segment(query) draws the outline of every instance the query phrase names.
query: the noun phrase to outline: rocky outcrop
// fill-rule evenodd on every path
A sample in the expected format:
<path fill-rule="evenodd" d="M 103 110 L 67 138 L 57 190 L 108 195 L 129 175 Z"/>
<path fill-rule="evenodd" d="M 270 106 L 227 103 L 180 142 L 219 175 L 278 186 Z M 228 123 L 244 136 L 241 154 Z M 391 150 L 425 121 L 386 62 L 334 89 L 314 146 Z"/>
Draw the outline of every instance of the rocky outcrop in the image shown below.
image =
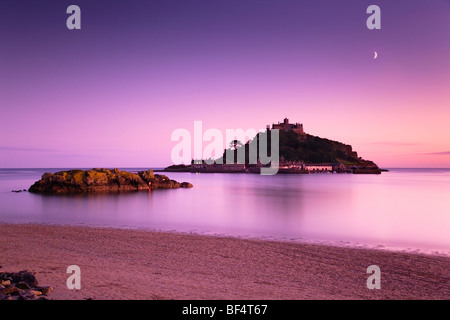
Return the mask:
<path fill-rule="evenodd" d="M 180 183 L 174 180 L 169 179 L 166 175 L 154 174 L 153 172 L 149 173 L 150 169 L 149 171 L 142 172 L 144 171 L 138 172 L 138 174 L 148 185 L 150 189 L 161 189 L 184 188 L 188 188 L 193 187 L 191 183 L 185 182 Z"/>
<path fill-rule="evenodd" d="M 354 169 L 353 172 L 355 174 L 381 174 L 382 170 L 375 166 L 373 167 L 359 167 Z"/>
<path fill-rule="evenodd" d="M 38 286 L 38 282 L 35 276 L 36 273 L 28 272 L 26 269 L 17 273 L 1 272 L 0 275 L 0 300 L 48 300 L 47 295 L 52 292 L 53 288 L 50 286 Z"/>
<path fill-rule="evenodd" d="M 191 165 L 185 165 L 181 164 L 179 165 L 172 165 L 168 167 L 167 167 L 162 171 L 171 172 L 191 172 Z"/>
<path fill-rule="evenodd" d="M 182 182 L 181 184 L 180 182 L 180 187 L 183 188 L 191 188 L 194 186 L 190 183 L 186 182 Z"/>
<path fill-rule="evenodd" d="M 34 183 L 28 190 L 30 192 L 46 194 L 73 194 L 78 193 L 111 192 L 136 191 L 154 189 L 170 189 L 182 187 L 180 183 L 163 175 L 154 174 L 152 170 L 142 171 L 135 173 L 120 170 L 116 169 L 112 170 L 106 169 L 93 169 L 91 170 L 76 170 L 62 171 L 54 173 L 45 173 L 40 180 Z"/>
<path fill-rule="evenodd" d="M 163 175 L 156 174 L 152 179 L 146 180 L 145 180 L 148 184 L 151 189 L 156 189 L 165 188 L 163 189 L 172 188 L 178 188 L 180 187 L 180 183 L 174 180 L 169 179 L 167 176 Z"/>

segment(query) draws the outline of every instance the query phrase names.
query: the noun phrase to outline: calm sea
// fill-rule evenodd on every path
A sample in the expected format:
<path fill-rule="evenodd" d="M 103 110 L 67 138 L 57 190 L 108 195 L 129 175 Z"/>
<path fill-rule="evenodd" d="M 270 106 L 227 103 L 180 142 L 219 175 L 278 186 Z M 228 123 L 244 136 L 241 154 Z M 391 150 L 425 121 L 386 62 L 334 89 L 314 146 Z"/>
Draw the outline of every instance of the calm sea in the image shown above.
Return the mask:
<path fill-rule="evenodd" d="M 26 192 L 14 193 L 10 190 L 27 189 L 46 172 L 55 172 L 62 169 L 0 169 L 0 222 L 13 223 L 32 223 L 125 228 L 184 232 L 201 234 L 289 241 L 314 242 L 346 246 L 383 248 L 387 249 L 450 255 L 450 169 L 393 169 L 380 175 L 327 174 L 262 176 L 254 174 L 211 174 L 167 173 L 170 178 L 193 183 L 194 189 L 159 190 L 116 194 L 103 194 L 72 196 L 44 196 Z M 132 171 L 137 168 L 123 168 Z"/>

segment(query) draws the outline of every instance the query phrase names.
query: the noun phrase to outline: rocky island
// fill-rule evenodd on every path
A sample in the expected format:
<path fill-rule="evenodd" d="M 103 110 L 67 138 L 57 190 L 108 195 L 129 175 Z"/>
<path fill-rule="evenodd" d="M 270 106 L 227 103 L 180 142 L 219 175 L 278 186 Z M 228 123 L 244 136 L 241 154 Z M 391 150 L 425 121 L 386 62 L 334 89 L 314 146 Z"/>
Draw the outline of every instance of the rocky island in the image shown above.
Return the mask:
<path fill-rule="evenodd" d="M 229 149 L 224 150 L 222 157 L 216 160 L 211 164 L 202 159 L 193 159 L 191 165 L 173 165 L 162 170 L 168 172 L 194 172 L 217 173 L 259 173 L 262 166 L 259 162 L 255 164 L 250 161 L 249 152 L 252 144 L 255 150 L 259 150 L 259 143 L 260 139 L 267 141 L 268 150 L 271 150 L 271 131 L 275 129 L 279 131 L 279 150 L 278 173 L 325 173 L 329 172 L 340 173 L 367 174 L 379 174 L 383 171 L 373 161 L 364 159 L 349 145 L 336 141 L 308 134 L 304 131 L 302 123 L 290 123 L 286 117 L 283 122 L 274 123 L 270 128 L 269 124 L 266 131 L 257 133 L 255 137 L 244 144 L 237 140 L 231 141 Z M 242 150 L 246 161 L 237 162 L 237 155 Z M 234 159 L 233 163 L 226 163 L 227 153 L 231 154 Z"/>
<path fill-rule="evenodd" d="M 62 171 L 54 173 L 45 173 L 40 180 L 36 182 L 29 188 L 29 192 L 45 194 L 71 194 L 82 193 L 105 192 L 116 192 L 161 189 L 190 188 L 192 184 L 185 182 L 179 182 L 170 179 L 164 175 L 154 174 L 153 170 L 141 171 L 135 173 L 113 169 L 113 170 L 96 168 L 91 170 L 74 170 Z"/>

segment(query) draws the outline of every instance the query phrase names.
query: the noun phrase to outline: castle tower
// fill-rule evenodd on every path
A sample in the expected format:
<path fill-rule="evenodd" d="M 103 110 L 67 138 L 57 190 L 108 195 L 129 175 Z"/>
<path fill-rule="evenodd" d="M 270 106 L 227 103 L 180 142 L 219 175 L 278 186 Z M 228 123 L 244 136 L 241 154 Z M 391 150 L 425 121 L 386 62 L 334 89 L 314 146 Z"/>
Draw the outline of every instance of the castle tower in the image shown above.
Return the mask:
<path fill-rule="evenodd" d="M 282 123 L 278 122 L 277 124 L 272 124 L 272 129 L 276 129 L 287 132 L 292 131 L 302 136 L 305 136 L 306 134 L 303 129 L 303 124 L 297 123 L 293 124 L 289 123 L 289 119 L 285 117 Z"/>

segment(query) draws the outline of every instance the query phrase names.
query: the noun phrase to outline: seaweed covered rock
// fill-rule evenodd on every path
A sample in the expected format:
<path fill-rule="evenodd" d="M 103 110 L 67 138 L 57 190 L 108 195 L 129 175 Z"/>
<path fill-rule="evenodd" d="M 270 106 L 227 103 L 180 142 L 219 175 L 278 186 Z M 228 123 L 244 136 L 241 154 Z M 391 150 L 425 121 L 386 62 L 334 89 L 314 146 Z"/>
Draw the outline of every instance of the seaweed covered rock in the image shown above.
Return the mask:
<path fill-rule="evenodd" d="M 167 176 L 163 175 L 155 174 L 153 178 L 148 181 L 149 187 L 152 189 L 159 189 L 164 188 L 162 189 L 178 188 L 180 187 L 180 183 L 174 180 L 169 179 Z"/>
<path fill-rule="evenodd" d="M 155 175 L 154 174 L 153 170 L 148 170 L 146 171 L 139 171 L 138 174 L 141 178 L 145 182 L 148 184 L 148 182 L 153 180 Z"/>
<path fill-rule="evenodd" d="M 62 171 L 54 173 L 45 173 L 40 180 L 36 182 L 29 188 L 29 192 L 49 194 L 68 194 L 79 193 L 108 192 L 135 191 L 162 188 L 167 189 L 180 187 L 180 183 L 165 176 L 159 175 L 155 175 L 152 170 L 142 171 L 135 173 L 115 169 L 113 170 L 96 168 L 91 170 L 76 170 Z"/>
<path fill-rule="evenodd" d="M 138 174 L 148 185 L 150 189 L 163 189 L 184 188 L 188 188 L 192 187 L 192 184 L 185 182 L 180 183 L 167 177 L 166 175 L 154 174 L 152 170 L 147 170 L 149 171 L 142 171 L 138 172 Z"/>
<path fill-rule="evenodd" d="M 181 184 L 180 182 L 180 187 L 183 188 L 191 188 L 194 186 L 190 183 L 186 182 L 182 182 Z"/>

